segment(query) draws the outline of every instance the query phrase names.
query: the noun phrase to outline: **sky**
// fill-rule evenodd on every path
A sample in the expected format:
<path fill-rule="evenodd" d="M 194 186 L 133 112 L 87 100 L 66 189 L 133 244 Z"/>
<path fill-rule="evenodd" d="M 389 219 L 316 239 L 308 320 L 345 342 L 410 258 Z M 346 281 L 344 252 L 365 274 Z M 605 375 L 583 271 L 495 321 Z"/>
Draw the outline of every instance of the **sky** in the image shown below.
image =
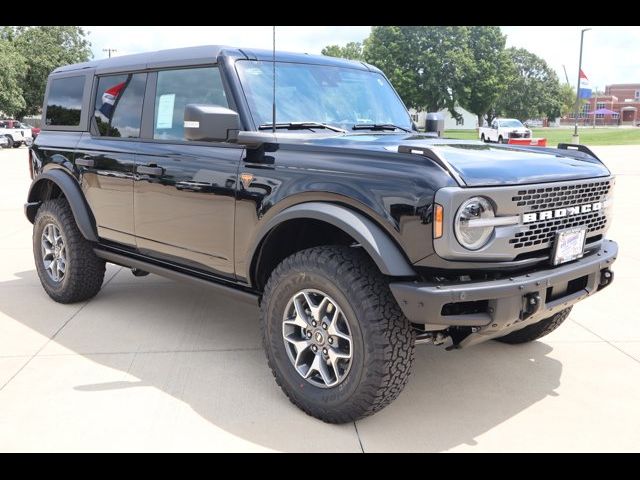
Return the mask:
<path fill-rule="evenodd" d="M 272 26 L 156 26 L 128 26 L 124 27 L 96 26 L 86 26 L 95 58 L 106 58 L 105 48 L 117 49 L 112 55 L 119 55 L 179 47 L 212 44 L 223 44 L 241 47 L 272 48 Z M 598 26 L 584 33 L 583 70 L 589 79 L 592 88 L 603 90 L 605 85 L 615 83 L 640 83 L 640 27 Z M 561 81 L 565 81 L 564 64 L 572 87 L 577 84 L 580 30 L 590 26 L 544 26 L 505 26 L 501 29 L 507 36 L 507 46 L 525 48 L 546 60 L 557 72 Z M 329 44 L 343 45 L 351 41 L 361 41 L 369 35 L 370 26 L 279 26 L 276 31 L 276 49 L 314 54 L 319 54 L 322 48 Z"/>

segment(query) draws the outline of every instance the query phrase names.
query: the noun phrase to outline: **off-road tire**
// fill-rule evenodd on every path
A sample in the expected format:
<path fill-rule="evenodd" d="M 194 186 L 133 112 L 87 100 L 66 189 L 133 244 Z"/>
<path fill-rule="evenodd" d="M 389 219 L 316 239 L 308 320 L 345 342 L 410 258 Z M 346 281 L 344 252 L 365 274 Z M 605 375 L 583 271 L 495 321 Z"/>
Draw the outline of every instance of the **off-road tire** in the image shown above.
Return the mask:
<path fill-rule="evenodd" d="M 5 148 L 12 148 L 14 146 L 14 142 L 13 138 L 9 135 L 6 136 L 8 142 Z"/>
<path fill-rule="evenodd" d="M 16 142 L 12 145 L 13 147 L 14 148 L 18 148 L 23 144 L 20 142 Z"/>
<path fill-rule="evenodd" d="M 387 281 L 367 255 L 361 249 L 339 246 L 323 246 L 300 251 L 283 260 L 269 277 L 261 302 L 260 319 L 263 342 L 268 362 L 276 381 L 293 404 L 308 414 L 329 423 L 343 423 L 357 420 L 377 412 L 389 404 L 401 393 L 409 378 L 414 357 L 415 334 L 391 293 Z M 284 311 L 290 299 L 302 289 L 316 289 L 324 292 L 336 301 L 348 320 L 353 340 L 352 363 L 349 371 L 342 383 L 330 388 L 321 388 L 310 383 L 297 372 L 287 355 L 282 335 Z"/>
<path fill-rule="evenodd" d="M 92 244 L 83 237 L 78 228 L 69 205 L 64 197 L 45 201 L 38 210 L 34 223 L 33 234 L 33 251 L 37 272 L 43 287 L 49 296 L 58 303 L 71 303 L 85 301 L 95 296 L 101 288 L 105 272 L 105 262 L 96 256 L 93 250 Z M 56 283 L 46 271 L 43 263 L 41 243 L 43 229 L 49 224 L 54 224 L 60 229 L 66 249 L 67 263 L 63 278 Z"/>
<path fill-rule="evenodd" d="M 485 143 L 487 143 L 487 140 L 484 134 L 482 134 L 481 137 L 481 141 Z"/>
<path fill-rule="evenodd" d="M 504 144 L 507 142 L 505 142 L 503 137 L 501 136 L 499 136 L 498 141 L 499 144 Z"/>
<path fill-rule="evenodd" d="M 571 312 L 572 307 L 568 307 L 552 316 L 533 324 L 527 326 L 522 329 L 512 332 L 507 335 L 494 339 L 503 343 L 514 344 L 519 344 L 531 342 L 547 335 L 559 327 L 565 320 Z"/>

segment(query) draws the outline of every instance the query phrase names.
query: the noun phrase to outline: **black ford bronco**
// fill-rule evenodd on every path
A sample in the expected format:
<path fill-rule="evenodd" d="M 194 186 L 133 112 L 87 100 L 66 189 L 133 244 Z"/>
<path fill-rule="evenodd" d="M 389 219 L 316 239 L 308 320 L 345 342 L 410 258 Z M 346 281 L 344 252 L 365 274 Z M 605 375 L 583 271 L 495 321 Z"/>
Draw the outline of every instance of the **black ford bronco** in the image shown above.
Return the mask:
<path fill-rule="evenodd" d="M 86 301 L 100 291 L 107 261 L 130 268 L 135 275 L 153 273 L 210 287 L 259 303 L 263 341 L 269 366 L 286 395 L 305 412 L 328 422 L 347 422 L 377 412 L 399 395 L 409 378 L 416 343 L 435 343 L 455 350 L 493 339 L 512 344 L 533 341 L 556 329 L 566 318 L 573 304 L 611 284 L 618 245 L 604 237 L 611 220 L 613 176 L 587 147 L 562 144 L 552 149 L 443 139 L 416 131 L 407 110 L 382 72 L 369 64 L 326 57 L 212 46 L 205 46 L 118 57 L 57 68 L 49 77 L 43 109 L 44 127 L 28 154 L 32 182 L 24 212 L 34 226 L 33 245 L 37 273 L 47 294 L 59 303 Z"/>

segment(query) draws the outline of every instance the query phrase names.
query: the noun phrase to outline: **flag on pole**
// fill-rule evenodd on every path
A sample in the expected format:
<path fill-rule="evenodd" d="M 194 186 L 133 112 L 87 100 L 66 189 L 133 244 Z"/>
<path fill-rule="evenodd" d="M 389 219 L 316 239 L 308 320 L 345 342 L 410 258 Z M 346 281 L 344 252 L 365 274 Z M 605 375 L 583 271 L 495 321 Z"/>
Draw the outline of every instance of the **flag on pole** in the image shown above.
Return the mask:
<path fill-rule="evenodd" d="M 102 98 L 102 105 L 99 109 L 107 118 L 111 119 L 113 112 L 115 101 L 122 91 L 126 84 L 126 81 L 114 86 L 108 89 L 103 93 Z"/>
<path fill-rule="evenodd" d="M 580 68 L 579 77 L 579 83 L 580 87 L 579 92 L 579 97 L 583 99 L 587 99 L 591 98 L 592 90 L 589 85 L 588 79 L 584 72 Z"/>

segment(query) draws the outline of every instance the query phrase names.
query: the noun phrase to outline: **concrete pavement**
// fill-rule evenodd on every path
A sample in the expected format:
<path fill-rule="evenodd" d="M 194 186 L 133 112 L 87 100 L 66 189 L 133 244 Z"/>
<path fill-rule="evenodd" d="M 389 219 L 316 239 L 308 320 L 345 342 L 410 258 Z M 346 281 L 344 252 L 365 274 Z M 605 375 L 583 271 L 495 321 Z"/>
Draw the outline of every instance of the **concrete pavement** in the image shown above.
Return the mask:
<path fill-rule="evenodd" d="M 137 279 L 128 270 L 109 265 L 102 291 L 90 302 L 72 305 L 57 305 L 42 291 L 32 262 L 31 227 L 21 212 L 29 184 L 26 149 L 0 150 L 0 166 L 3 179 L 0 194 L 0 451 L 403 451 L 640 451 L 640 331 L 634 278 L 640 271 L 640 228 L 635 218 L 640 172 L 640 146 L 593 148 L 618 175 L 615 203 L 616 218 L 608 236 L 620 242 L 621 253 L 615 265 L 616 281 L 612 287 L 576 306 L 567 323 L 543 340 L 519 347 L 490 342 L 464 351 L 448 352 L 433 346 L 418 346 L 414 373 L 405 392 L 387 409 L 354 425 L 332 426 L 309 417 L 290 404 L 274 382 L 261 349 L 256 308 L 194 286 L 175 283 L 153 275 Z"/>

